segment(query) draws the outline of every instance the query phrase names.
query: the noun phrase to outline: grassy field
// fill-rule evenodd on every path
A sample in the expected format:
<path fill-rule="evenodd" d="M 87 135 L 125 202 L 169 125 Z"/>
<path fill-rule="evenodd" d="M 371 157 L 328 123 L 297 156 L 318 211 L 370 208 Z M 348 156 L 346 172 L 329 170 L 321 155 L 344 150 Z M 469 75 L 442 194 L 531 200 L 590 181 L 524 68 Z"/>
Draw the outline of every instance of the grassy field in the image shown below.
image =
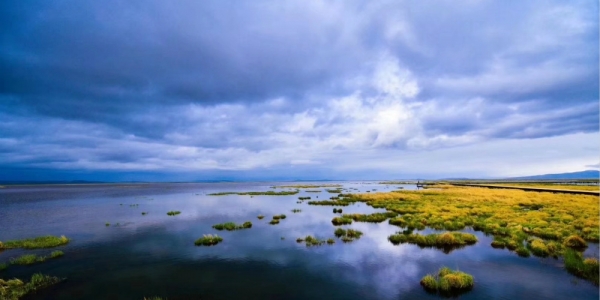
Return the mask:
<path fill-rule="evenodd" d="M 599 206 L 598 197 L 587 195 L 577 195 L 504 189 L 492 189 L 472 187 L 461 187 L 445 185 L 439 185 L 434 189 L 414 191 L 396 191 L 388 193 L 377 193 L 350 195 L 351 200 L 364 202 L 376 208 L 383 208 L 400 216 L 388 220 L 390 224 L 406 229 L 410 232 L 415 229 L 433 228 L 439 230 L 461 230 L 469 227 L 493 236 L 495 241 L 490 246 L 496 248 L 507 248 L 521 256 L 548 256 L 561 257 L 569 249 L 581 250 L 586 247 L 586 242 L 598 242 L 600 238 L 599 229 Z M 332 223 L 342 223 L 339 218 Z"/>
<path fill-rule="evenodd" d="M 571 190 L 594 191 L 600 191 L 600 186 L 596 185 L 595 186 L 589 185 L 568 185 L 564 184 L 542 183 L 507 183 L 505 184 L 492 184 L 490 185 L 505 186 L 525 187 L 538 188 L 556 189 Z"/>

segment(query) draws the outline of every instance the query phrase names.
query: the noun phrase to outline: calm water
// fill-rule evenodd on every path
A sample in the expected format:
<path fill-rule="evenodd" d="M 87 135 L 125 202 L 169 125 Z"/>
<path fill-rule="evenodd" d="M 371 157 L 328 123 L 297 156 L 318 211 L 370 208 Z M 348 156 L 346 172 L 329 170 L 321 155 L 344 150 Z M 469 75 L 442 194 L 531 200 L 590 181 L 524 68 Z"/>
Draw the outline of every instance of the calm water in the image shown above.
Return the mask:
<path fill-rule="evenodd" d="M 386 237 L 400 229 L 387 224 L 354 223 L 348 227 L 364 231 L 363 238 L 348 244 L 338 242 L 334 245 L 308 248 L 294 240 L 310 234 L 322 238 L 333 237 L 332 206 L 312 206 L 296 203 L 298 196 L 326 199 L 333 195 L 321 188 L 321 193 L 301 193 L 291 196 L 207 196 L 208 193 L 227 191 L 265 191 L 277 183 L 214 183 L 208 184 L 162 184 L 8 187 L 0 190 L 0 241 L 45 235 L 65 235 L 73 240 L 61 249 L 66 253 L 64 257 L 33 266 L 13 266 L 0 273 L 0 278 L 28 278 L 35 272 L 66 278 L 63 282 L 27 299 L 140 299 L 151 296 L 160 296 L 172 299 L 435 299 L 440 297 L 425 292 L 419 284 L 420 278 L 444 265 L 471 273 L 475 278 L 475 289 L 459 297 L 466 299 L 599 299 L 598 287 L 565 272 L 561 261 L 550 258 L 521 258 L 506 250 L 490 248 L 491 239 L 476 231 L 479 240 L 477 244 L 445 254 L 440 250 L 419 248 L 413 245 L 393 246 Z M 254 224 L 251 229 L 230 232 L 211 229 L 212 225 L 229 221 L 239 223 L 250 221 Z M 389 191 L 399 187 L 360 182 L 343 182 L 345 188 L 356 188 L 363 192 L 368 190 Z M 225 240 L 215 247 L 197 247 L 192 243 L 204 234 L 217 233 Z M 12 250 L 0 252 L 0 263 L 27 252 L 45 254 L 53 250 L 44 249 L 34 251 Z M 384 211 L 360 203 L 343 208 L 344 213 Z M 278 225 L 268 225 L 272 215 L 284 213 L 288 217 Z M 593 245 L 586 251 L 591 255 L 597 255 L 598 245 Z M 165 214 L 171 210 L 180 210 L 181 214 L 172 218 Z M 267 216 L 262 221 L 255 217 L 260 214 Z M 302 209 L 301 213 L 291 213 L 294 208 Z"/>

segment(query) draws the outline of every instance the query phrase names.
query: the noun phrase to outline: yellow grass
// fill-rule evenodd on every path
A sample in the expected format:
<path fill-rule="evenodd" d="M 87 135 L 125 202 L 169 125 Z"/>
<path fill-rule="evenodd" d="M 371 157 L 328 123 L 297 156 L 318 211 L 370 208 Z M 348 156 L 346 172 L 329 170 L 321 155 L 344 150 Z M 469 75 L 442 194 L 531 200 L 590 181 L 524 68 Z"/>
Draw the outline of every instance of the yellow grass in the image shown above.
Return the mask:
<path fill-rule="evenodd" d="M 600 191 L 600 186 L 596 185 L 595 186 L 587 185 L 571 185 L 555 184 L 533 183 L 507 183 L 505 184 L 489 184 L 492 185 L 507 186 L 524 187 L 539 188 L 554 189 L 571 190 L 594 191 Z"/>
<path fill-rule="evenodd" d="M 400 216 L 389 220 L 390 223 L 401 227 L 422 229 L 428 227 L 436 229 L 459 230 L 468 227 L 483 231 L 507 243 L 520 248 L 527 246 L 527 239 L 533 237 L 541 238 L 540 242 L 535 242 L 534 249 L 542 249 L 544 244 L 551 254 L 560 254 L 565 240 L 572 235 L 581 237 L 588 241 L 599 242 L 599 204 L 597 196 L 538 192 L 504 189 L 493 189 L 470 187 L 460 187 L 445 185 L 439 185 L 434 189 L 415 191 L 396 191 L 389 193 L 376 193 L 356 195 L 352 196 L 353 200 L 363 201 L 376 208 L 383 208 L 400 214 Z"/>

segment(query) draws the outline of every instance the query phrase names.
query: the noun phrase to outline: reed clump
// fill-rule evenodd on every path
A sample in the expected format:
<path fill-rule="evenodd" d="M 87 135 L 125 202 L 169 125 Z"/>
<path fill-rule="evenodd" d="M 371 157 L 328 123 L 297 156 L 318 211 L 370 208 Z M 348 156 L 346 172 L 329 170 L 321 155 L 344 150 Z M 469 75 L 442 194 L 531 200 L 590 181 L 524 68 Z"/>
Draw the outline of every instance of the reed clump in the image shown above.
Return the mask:
<path fill-rule="evenodd" d="M 567 248 L 564 254 L 564 261 L 565 267 L 569 273 L 573 274 L 578 277 L 583 278 L 597 285 L 599 284 L 599 271 L 600 273 L 598 258 L 588 258 L 584 259 L 581 253 L 573 249 Z"/>
<path fill-rule="evenodd" d="M 47 256 L 38 256 L 34 254 L 25 254 L 20 256 L 16 258 L 12 258 L 10 261 L 11 264 L 20 265 L 29 265 L 44 262 L 48 260 L 48 259 L 52 259 L 61 257 L 65 254 L 61 251 L 57 250 L 52 252 Z"/>
<path fill-rule="evenodd" d="M 52 236 L 43 236 L 34 238 L 19 240 L 12 240 L 4 242 L 0 242 L 0 249 L 9 249 L 22 248 L 27 249 L 50 248 L 60 246 L 67 244 L 70 240 L 66 237 L 64 235 L 60 237 Z"/>
<path fill-rule="evenodd" d="M 247 229 L 252 227 L 252 223 L 248 221 L 240 225 L 236 224 L 232 222 L 228 222 L 220 224 L 213 225 L 212 228 L 219 230 L 223 230 L 232 231 L 236 230 Z"/>
<path fill-rule="evenodd" d="M 30 293 L 32 293 L 36 291 L 53 285 L 59 283 L 62 279 L 55 277 L 45 275 L 38 273 L 31 276 L 30 281 L 26 283 L 18 279 L 4 280 L 0 278 L 0 299 L 6 299 L 8 300 L 19 299 Z"/>
<path fill-rule="evenodd" d="M 436 276 L 429 274 L 425 276 L 421 279 L 420 284 L 426 289 L 430 291 L 438 291 L 443 294 L 451 294 L 464 292 L 472 289 L 474 285 L 474 279 L 472 275 L 456 270 L 452 270 L 446 267 L 442 267 L 438 272 Z"/>
<path fill-rule="evenodd" d="M 474 245 L 477 241 L 476 236 L 472 234 L 459 232 L 447 232 L 440 234 L 435 233 L 426 235 L 397 233 L 388 237 L 388 239 L 392 244 L 396 245 L 404 243 L 415 244 L 421 247 L 428 247 L 442 249 L 447 252 L 468 245 Z"/>
<path fill-rule="evenodd" d="M 332 219 L 332 224 L 336 226 L 345 225 L 351 224 L 352 223 L 352 219 L 348 218 L 340 217 L 336 217 Z"/>
<path fill-rule="evenodd" d="M 298 238 L 297 241 L 299 243 L 305 242 L 305 245 L 308 247 L 316 246 L 320 246 L 326 243 L 331 245 L 336 242 L 334 240 L 333 243 L 331 243 L 328 241 L 332 239 L 330 239 L 326 241 L 325 240 L 321 240 L 317 238 L 310 235 L 307 236 L 303 238 Z"/>
<path fill-rule="evenodd" d="M 286 219 L 286 215 L 284 214 L 279 214 L 281 215 L 277 215 L 273 216 L 273 220 L 275 220 Z"/>
<path fill-rule="evenodd" d="M 334 235 L 339 238 L 341 238 L 342 241 L 346 243 L 351 242 L 360 238 L 363 234 L 362 232 L 357 230 L 351 229 L 345 229 L 339 228 L 334 231 Z"/>
<path fill-rule="evenodd" d="M 196 240 L 195 243 L 196 246 L 212 246 L 217 244 L 223 241 L 223 238 L 218 236 L 218 235 L 207 234 L 202 237 Z"/>
<path fill-rule="evenodd" d="M 175 216 L 180 214 L 182 212 L 178 211 L 171 211 L 167 212 L 167 215 L 171 216 Z"/>
<path fill-rule="evenodd" d="M 384 221 L 390 218 L 396 217 L 398 214 L 395 212 L 386 212 L 384 213 L 362 214 L 344 214 L 343 217 L 345 218 L 349 218 L 355 221 L 360 222 L 364 222 L 379 223 Z"/>

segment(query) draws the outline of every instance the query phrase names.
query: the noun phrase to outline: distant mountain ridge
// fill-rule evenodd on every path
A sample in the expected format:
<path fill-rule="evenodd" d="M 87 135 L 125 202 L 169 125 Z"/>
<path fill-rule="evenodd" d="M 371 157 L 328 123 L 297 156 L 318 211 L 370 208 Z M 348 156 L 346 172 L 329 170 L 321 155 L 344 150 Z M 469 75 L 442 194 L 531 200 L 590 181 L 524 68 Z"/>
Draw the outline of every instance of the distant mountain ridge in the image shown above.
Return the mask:
<path fill-rule="evenodd" d="M 508 179 L 598 179 L 600 176 L 600 171 L 596 170 L 587 170 L 585 171 L 573 172 L 567 173 L 549 174 L 517 177 L 505 178 Z"/>

